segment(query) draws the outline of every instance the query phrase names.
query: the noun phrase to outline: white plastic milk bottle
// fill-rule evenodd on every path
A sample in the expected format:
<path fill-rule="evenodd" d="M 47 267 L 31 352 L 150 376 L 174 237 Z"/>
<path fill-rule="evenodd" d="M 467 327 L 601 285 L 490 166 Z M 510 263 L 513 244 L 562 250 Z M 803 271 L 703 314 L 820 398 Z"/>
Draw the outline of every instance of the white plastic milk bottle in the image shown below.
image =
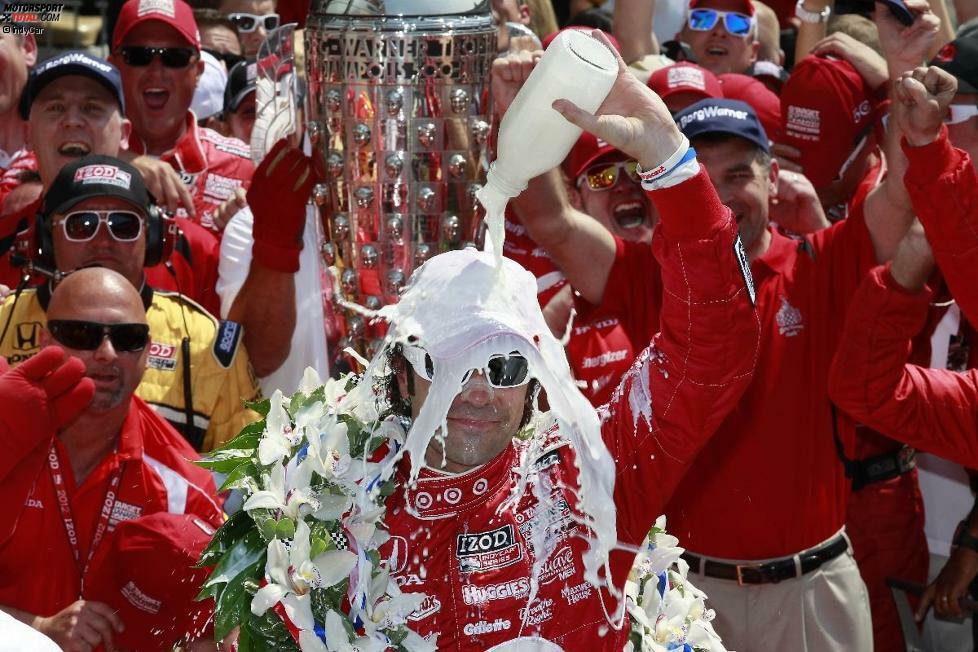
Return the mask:
<path fill-rule="evenodd" d="M 525 189 L 530 179 L 558 166 L 567 155 L 583 131 L 568 121 L 551 106 L 556 99 L 567 99 L 582 109 L 593 113 L 606 98 L 618 74 L 617 60 L 607 46 L 582 31 L 570 29 L 562 32 L 552 41 L 518 93 L 500 123 L 496 157 L 487 174 L 487 183 L 476 195 L 487 211 L 488 234 L 498 259 L 501 255 L 504 233 L 503 220 L 506 203 Z"/>

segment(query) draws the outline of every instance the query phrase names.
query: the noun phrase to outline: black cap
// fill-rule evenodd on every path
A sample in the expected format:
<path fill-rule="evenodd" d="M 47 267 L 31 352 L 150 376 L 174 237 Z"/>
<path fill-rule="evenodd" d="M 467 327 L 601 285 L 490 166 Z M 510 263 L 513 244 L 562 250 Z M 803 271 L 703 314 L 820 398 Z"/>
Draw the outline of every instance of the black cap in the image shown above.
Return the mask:
<path fill-rule="evenodd" d="M 27 120 L 29 116 L 31 105 L 46 85 L 59 78 L 68 75 L 79 75 L 91 78 L 103 85 L 115 98 L 123 115 L 125 114 L 125 106 L 120 74 L 117 68 L 105 60 L 80 51 L 70 51 L 41 63 L 31 72 L 22 94 L 19 108 L 22 119 Z"/>
<path fill-rule="evenodd" d="M 248 60 L 235 64 L 228 73 L 228 81 L 225 88 L 223 110 L 225 114 L 235 112 L 247 95 L 256 91 L 256 61 Z"/>
<path fill-rule="evenodd" d="M 769 140 L 753 108 L 742 101 L 710 98 L 702 100 L 677 113 L 674 118 L 681 131 L 691 140 L 699 136 L 714 133 L 725 133 L 743 138 L 755 144 L 765 152 L 769 152 Z"/>
<path fill-rule="evenodd" d="M 63 166 L 44 196 L 41 212 L 45 217 L 55 213 L 64 213 L 79 203 L 87 199 L 99 197 L 114 197 L 126 201 L 146 214 L 151 200 L 140 173 L 134 167 L 119 159 L 103 155 L 88 155 Z"/>
<path fill-rule="evenodd" d="M 978 33 L 973 32 L 967 36 L 958 38 L 945 45 L 931 61 L 931 65 L 941 68 L 952 74 L 958 81 L 958 92 L 969 93 L 978 93 Z"/>

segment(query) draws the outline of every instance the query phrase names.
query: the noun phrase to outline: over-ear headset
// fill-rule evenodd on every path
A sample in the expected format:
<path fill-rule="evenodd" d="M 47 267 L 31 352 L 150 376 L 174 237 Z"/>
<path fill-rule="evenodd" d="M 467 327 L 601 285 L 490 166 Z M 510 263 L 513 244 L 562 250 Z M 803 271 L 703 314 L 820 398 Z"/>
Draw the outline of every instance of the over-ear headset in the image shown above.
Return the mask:
<path fill-rule="evenodd" d="M 145 213 L 144 221 L 146 241 L 145 258 L 144 267 L 151 267 L 166 261 L 172 252 L 177 235 L 178 229 L 176 221 L 152 202 L 144 207 Z M 39 262 L 52 268 L 56 267 L 54 257 L 53 242 L 50 218 L 39 212 L 35 217 L 35 232 L 36 254 Z"/>

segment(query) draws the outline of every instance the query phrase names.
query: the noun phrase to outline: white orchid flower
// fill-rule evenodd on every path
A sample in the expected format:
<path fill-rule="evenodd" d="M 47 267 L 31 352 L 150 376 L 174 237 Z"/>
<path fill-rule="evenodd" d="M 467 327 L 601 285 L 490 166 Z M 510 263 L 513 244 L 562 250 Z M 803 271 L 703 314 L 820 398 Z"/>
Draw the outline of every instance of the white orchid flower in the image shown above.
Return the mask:
<path fill-rule="evenodd" d="M 326 649 L 317 646 L 322 643 L 314 633 L 315 624 L 311 606 L 311 589 L 333 586 L 349 575 L 357 560 L 355 554 L 342 550 L 330 550 L 310 560 L 309 527 L 300 519 L 293 541 L 288 545 L 275 538 L 267 546 L 266 576 L 268 583 L 260 588 L 252 599 L 251 610 L 254 615 L 259 616 L 278 603 L 282 604 L 288 617 L 301 632 L 306 631 L 305 644 L 299 639 L 303 652 L 319 652 Z M 346 634 L 344 629 L 343 637 L 346 641 Z"/>
<path fill-rule="evenodd" d="M 265 484 L 267 488 L 258 491 L 248 498 L 243 507 L 246 512 L 258 509 L 275 509 L 291 519 L 299 518 L 301 507 L 308 505 L 309 509 L 303 511 L 315 511 L 319 509 L 319 502 L 310 488 L 310 482 L 314 466 L 308 457 L 299 463 L 286 466 L 278 462 L 273 465 Z"/>
<path fill-rule="evenodd" d="M 279 461 L 290 454 L 292 447 L 299 441 L 297 433 L 293 432 L 288 414 L 283 406 L 283 395 L 280 390 L 276 390 L 271 397 L 269 411 L 266 417 L 266 426 L 265 431 L 259 442 L 258 449 L 259 462 L 263 465 L 269 465 Z"/>

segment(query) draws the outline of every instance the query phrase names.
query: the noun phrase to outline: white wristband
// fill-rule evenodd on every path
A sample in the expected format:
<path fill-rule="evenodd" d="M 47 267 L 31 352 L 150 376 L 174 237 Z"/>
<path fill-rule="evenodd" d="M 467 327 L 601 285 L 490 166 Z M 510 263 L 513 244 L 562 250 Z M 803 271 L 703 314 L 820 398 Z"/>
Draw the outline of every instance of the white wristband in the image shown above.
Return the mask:
<path fill-rule="evenodd" d="M 647 182 L 651 183 L 669 174 L 674 168 L 678 166 L 691 146 L 688 139 L 685 135 L 681 134 L 681 142 L 677 150 L 660 165 L 650 170 L 643 170 L 639 164 L 636 169 L 643 184 Z"/>

